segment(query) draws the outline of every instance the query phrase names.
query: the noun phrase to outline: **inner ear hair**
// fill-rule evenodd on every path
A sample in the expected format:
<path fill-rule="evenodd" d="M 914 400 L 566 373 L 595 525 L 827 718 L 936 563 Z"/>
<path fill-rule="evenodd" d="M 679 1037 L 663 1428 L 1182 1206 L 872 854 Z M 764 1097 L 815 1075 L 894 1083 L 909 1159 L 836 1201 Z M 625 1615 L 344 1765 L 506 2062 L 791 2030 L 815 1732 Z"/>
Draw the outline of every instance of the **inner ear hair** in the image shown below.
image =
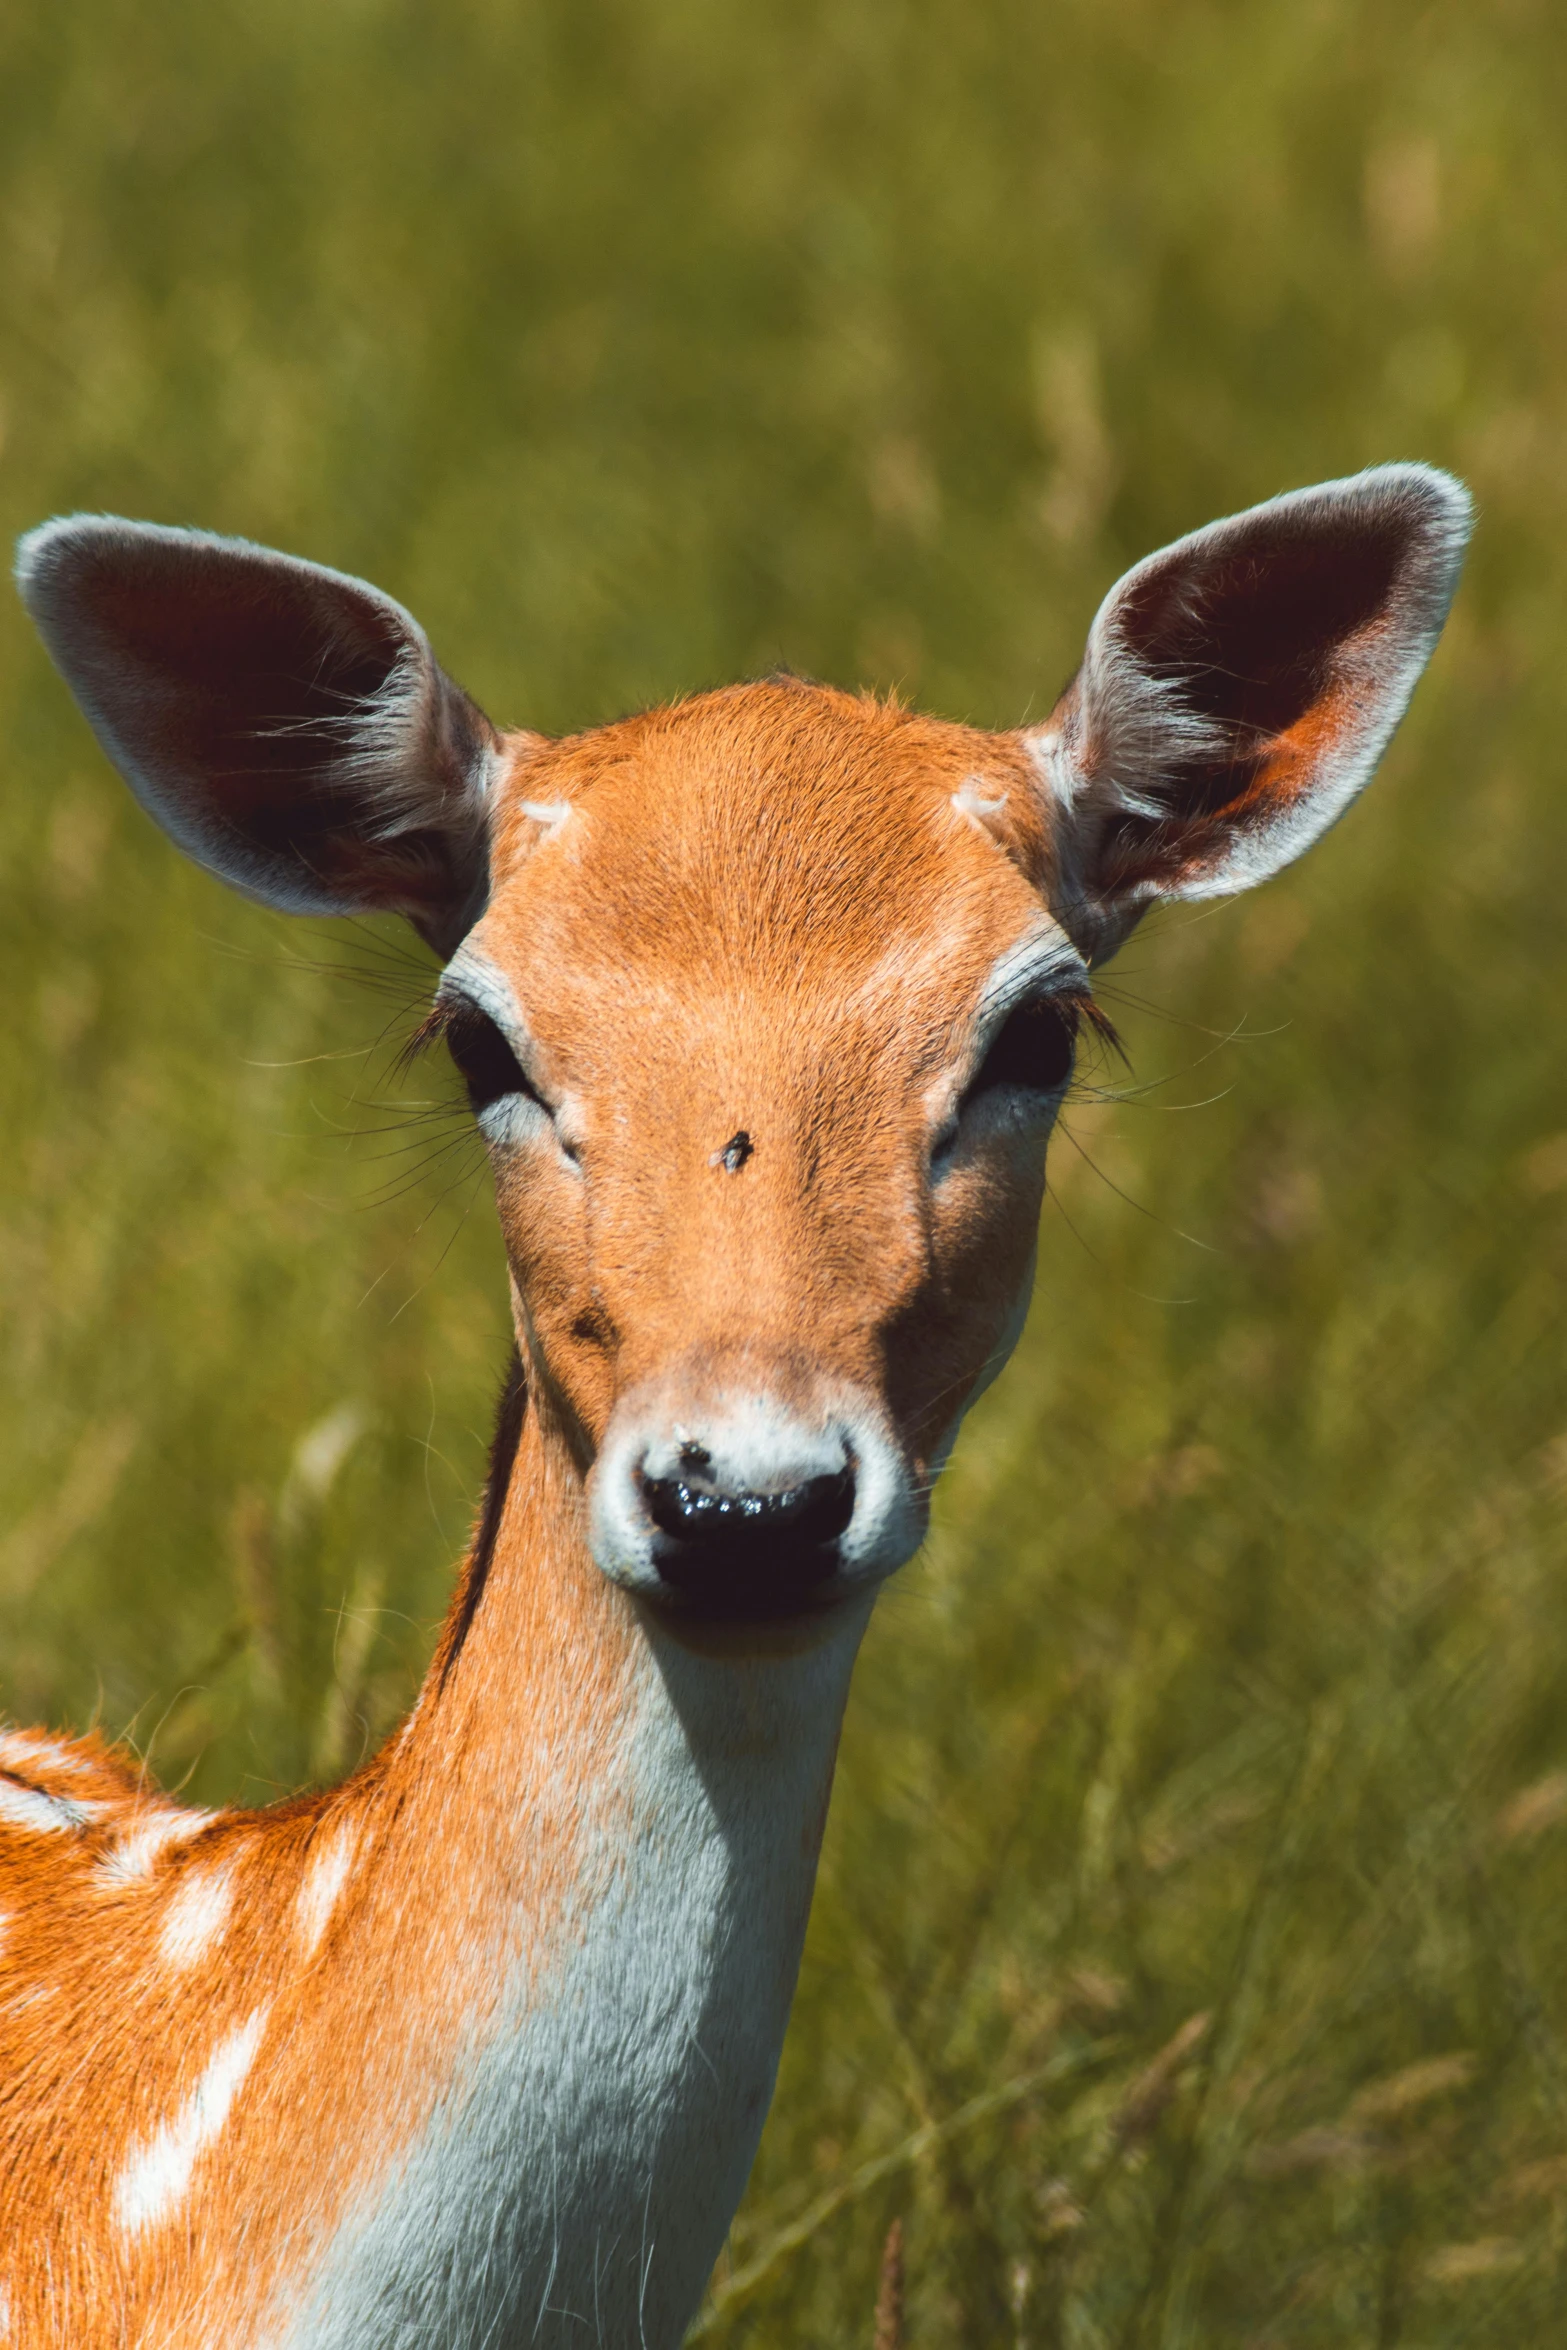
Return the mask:
<path fill-rule="evenodd" d="M 1197 532 L 1141 562 L 1111 590 L 1092 625 L 1082 667 L 1049 723 L 1025 738 L 1039 761 L 1054 809 L 1068 896 L 1101 955 L 1153 897 L 1226 895 L 1266 878 L 1315 840 L 1364 787 L 1402 713 L 1447 616 L 1470 527 L 1469 496 L 1453 478 L 1421 465 L 1394 465 L 1287 495 Z"/>
<path fill-rule="evenodd" d="M 192 858 L 244 893 L 286 911 L 317 914 L 387 910 L 404 914 L 438 952 L 448 955 L 483 907 L 488 877 L 488 790 L 499 741 L 484 716 L 438 666 L 422 629 L 399 603 L 365 581 L 240 540 L 109 517 L 77 516 L 46 524 L 20 542 L 16 579 L 30 614 L 101 744 L 148 812 Z"/>

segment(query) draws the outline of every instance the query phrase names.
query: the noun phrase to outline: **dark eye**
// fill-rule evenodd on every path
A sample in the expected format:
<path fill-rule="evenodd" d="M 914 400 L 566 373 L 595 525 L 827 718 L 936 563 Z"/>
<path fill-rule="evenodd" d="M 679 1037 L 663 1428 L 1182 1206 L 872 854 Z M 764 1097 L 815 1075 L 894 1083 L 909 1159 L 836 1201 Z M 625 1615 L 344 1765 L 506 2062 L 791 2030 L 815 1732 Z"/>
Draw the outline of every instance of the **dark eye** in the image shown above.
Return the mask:
<path fill-rule="evenodd" d="M 1036 1000 L 1013 1010 L 993 1040 L 984 1061 L 965 1094 L 966 1103 L 993 1089 L 1009 1087 L 1044 1093 L 1059 1091 L 1069 1081 L 1073 1066 L 1078 1016 L 1074 1005 L 1052 1000 Z"/>
<path fill-rule="evenodd" d="M 541 1098 L 529 1081 L 508 1042 L 496 1024 L 474 1006 L 464 1005 L 454 1008 L 445 1019 L 443 1033 L 450 1055 L 466 1086 L 470 1105 L 476 1115 L 498 1100 L 517 1093 L 537 1102 Z"/>

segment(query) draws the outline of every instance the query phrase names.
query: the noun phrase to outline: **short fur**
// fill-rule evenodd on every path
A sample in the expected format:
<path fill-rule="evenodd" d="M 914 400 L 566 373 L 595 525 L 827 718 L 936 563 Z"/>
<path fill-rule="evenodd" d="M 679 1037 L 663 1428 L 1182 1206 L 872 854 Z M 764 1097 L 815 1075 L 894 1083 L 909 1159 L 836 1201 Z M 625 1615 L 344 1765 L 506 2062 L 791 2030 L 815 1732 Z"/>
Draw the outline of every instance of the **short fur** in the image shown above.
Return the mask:
<path fill-rule="evenodd" d="M 383 1750 L 344 1784 L 260 1811 L 187 1812 L 102 1743 L 14 1731 L 0 1740 L 0 2309 L 16 2350 L 502 2350 L 525 2344 L 675 2350 L 730 2222 L 765 2116 L 798 1963 L 850 1670 L 879 1583 L 913 1551 L 956 1426 L 1021 1327 L 1058 1079 L 1027 1083 L 1028 1043 L 998 1047 L 1009 1020 L 1090 1017 L 1089 972 L 1157 897 L 1230 892 L 1298 854 L 1364 784 L 1442 623 L 1468 510 L 1447 477 L 1400 466 L 1274 502 L 1150 557 L 1106 599 L 1079 677 L 1045 728 L 991 735 L 795 680 L 744 685 L 558 742 L 496 732 L 441 674 L 417 625 L 377 589 L 241 543 L 88 517 L 48 526 L 23 544 L 22 592 L 106 750 L 181 845 L 237 886 L 289 908 L 391 907 L 450 952 L 445 1019 L 492 1020 L 503 1091 L 485 1115 L 514 1290 L 517 1343 L 481 1523 L 416 1708 Z M 853 1511 L 806 1602 L 705 1615 L 664 1582 L 643 1489 L 694 1451 L 731 1492 L 785 1494 L 825 1469 L 853 1480 Z"/>

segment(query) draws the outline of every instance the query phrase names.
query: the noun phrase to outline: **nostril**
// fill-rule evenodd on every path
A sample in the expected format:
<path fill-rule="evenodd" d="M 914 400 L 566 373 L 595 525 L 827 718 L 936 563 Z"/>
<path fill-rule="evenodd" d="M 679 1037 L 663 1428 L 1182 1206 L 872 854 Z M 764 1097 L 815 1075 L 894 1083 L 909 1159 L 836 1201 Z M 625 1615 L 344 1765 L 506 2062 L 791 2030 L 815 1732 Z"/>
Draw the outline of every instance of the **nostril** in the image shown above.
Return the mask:
<path fill-rule="evenodd" d="M 691 1474 L 643 1480 L 643 1492 L 650 1517 L 661 1533 L 682 1544 L 709 1548 L 721 1545 L 748 1554 L 769 1546 L 769 1538 L 786 1537 L 791 1552 L 833 1542 L 848 1526 L 854 1507 L 854 1479 L 848 1468 L 777 1492 L 729 1492 Z M 682 1465 L 694 1469 L 683 1448 Z"/>

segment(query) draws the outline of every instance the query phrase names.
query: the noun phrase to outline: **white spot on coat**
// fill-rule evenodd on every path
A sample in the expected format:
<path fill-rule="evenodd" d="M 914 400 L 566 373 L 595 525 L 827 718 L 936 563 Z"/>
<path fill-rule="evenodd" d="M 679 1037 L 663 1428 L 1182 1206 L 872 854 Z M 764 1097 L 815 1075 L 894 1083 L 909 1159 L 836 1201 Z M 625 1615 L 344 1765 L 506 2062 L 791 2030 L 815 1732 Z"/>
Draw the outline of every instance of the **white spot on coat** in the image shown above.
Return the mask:
<path fill-rule="evenodd" d="M 343 1825 L 311 1849 L 296 1906 L 296 1927 L 305 1957 L 313 1956 L 325 1932 L 354 1861 L 359 1841 L 358 1827 L 351 1823 Z"/>
<path fill-rule="evenodd" d="M 86 1828 L 106 1807 L 47 1795 L 0 1776 L 0 1824 L 43 1833 L 78 1832 Z"/>
<path fill-rule="evenodd" d="M 187 1969 L 197 1963 L 223 1935 L 233 1898 L 234 1872 L 231 1867 L 212 1869 L 196 1867 L 190 1870 L 171 1893 L 160 1931 L 160 1950 L 165 1961 L 174 1968 Z"/>
<path fill-rule="evenodd" d="M 130 2157 L 115 2187 L 114 2208 L 120 2227 L 128 2233 L 140 2233 L 170 2214 L 186 2196 L 197 2159 L 223 2129 L 236 2096 L 253 2061 L 267 2020 L 268 2006 L 263 2006 L 237 2031 L 220 2043 L 190 2096 L 172 2121 L 166 2124 Z"/>
<path fill-rule="evenodd" d="M 170 1846 L 191 1840 L 219 1816 L 207 1810 L 170 1810 L 145 1820 L 101 1862 L 99 1876 L 115 1884 L 136 1882 L 150 1877 L 159 1856 Z"/>
<path fill-rule="evenodd" d="M 0 1768 L 37 1773 L 52 1770 L 78 1775 L 92 1768 L 92 1764 L 61 1741 L 36 1732 L 11 1731 L 0 1735 Z"/>

